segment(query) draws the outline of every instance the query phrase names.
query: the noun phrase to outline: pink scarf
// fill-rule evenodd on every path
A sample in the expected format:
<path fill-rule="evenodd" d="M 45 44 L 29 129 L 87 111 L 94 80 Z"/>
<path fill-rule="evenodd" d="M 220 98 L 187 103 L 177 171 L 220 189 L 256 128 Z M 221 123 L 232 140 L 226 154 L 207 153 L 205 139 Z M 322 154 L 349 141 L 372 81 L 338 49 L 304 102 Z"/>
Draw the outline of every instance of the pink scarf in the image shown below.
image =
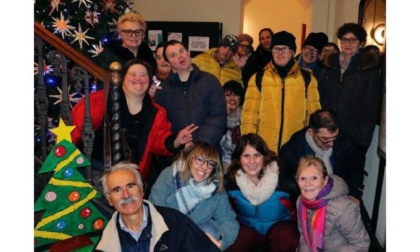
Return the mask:
<path fill-rule="evenodd" d="M 314 252 L 320 252 L 324 250 L 324 236 L 326 215 L 326 211 L 327 207 L 328 199 L 319 199 L 329 194 L 332 189 L 333 185 L 333 180 L 329 177 L 327 184 L 318 194 L 315 201 L 311 201 L 304 199 L 301 195 L 301 199 L 299 203 L 299 213 L 298 217 L 302 226 L 302 231 L 305 241 L 310 248 Z M 309 229 L 308 228 L 308 222 L 307 209 L 314 210 Z"/>

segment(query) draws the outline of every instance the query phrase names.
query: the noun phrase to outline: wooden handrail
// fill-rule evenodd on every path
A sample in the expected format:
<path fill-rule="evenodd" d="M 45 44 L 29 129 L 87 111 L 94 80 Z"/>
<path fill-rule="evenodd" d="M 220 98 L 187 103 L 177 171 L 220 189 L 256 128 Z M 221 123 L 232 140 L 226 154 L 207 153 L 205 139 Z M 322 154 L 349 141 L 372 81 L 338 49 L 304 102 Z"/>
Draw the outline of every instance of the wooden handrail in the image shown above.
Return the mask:
<path fill-rule="evenodd" d="M 77 65 L 78 65 L 84 69 L 98 80 L 104 82 L 105 75 L 107 71 L 102 68 L 93 62 L 84 55 L 69 45 L 61 39 L 38 23 L 34 21 L 35 30 L 35 35 L 41 38 L 46 42 L 54 47 Z"/>

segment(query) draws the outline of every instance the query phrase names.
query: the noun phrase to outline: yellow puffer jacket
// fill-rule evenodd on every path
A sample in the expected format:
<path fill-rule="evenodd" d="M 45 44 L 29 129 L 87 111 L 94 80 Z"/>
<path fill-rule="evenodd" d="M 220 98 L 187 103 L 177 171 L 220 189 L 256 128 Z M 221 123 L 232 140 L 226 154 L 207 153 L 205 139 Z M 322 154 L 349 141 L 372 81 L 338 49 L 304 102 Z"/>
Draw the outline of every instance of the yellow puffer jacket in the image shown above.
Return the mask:
<path fill-rule="evenodd" d="M 221 67 L 217 60 L 216 61 L 217 48 L 212 48 L 198 55 L 191 60 L 198 66 L 200 70 L 213 74 L 219 81 L 223 85 L 228 81 L 233 80 L 237 81 L 242 84 L 243 84 L 242 80 L 241 71 L 239 67 L 235 63 L 232 57 Z"/>
<path fill-rule="evenodd" d="M 310 114 L 321 108 L 317 86 L 317 81 L 311 72 L 311 80 L 307 89 L 307 96 L 305 100 L 305 81 L 296 61 L 292 67 L 283 83 L 272 62 L 266 66 L 262 81 L 261 93 L 255 84 L 256 73 L 251 77 L 248 83 L 241 119 L 241 134 L 253 133 L 257 133 L 264 139 L 271 150 L 277 153 L 279 148 L 288 141 L 293 134 L 302 128 L 306 127 Z M 279 147 L 279 140 L 281 137 L 281 142 Z"/>

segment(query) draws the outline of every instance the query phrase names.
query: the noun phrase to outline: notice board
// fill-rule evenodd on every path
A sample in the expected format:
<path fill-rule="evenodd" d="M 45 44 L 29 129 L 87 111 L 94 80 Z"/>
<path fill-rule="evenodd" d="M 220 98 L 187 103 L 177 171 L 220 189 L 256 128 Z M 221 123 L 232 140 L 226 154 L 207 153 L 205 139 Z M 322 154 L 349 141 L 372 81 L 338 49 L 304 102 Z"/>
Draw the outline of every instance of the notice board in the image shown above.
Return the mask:
<path fill-rule="evenodd" d="M 217 47 L 222 38 L 222 23 L 216 22 L 182 22 L 160 21 L 148 21 L 147 23 L 146 40 L 153 52 L 160 41 L 167 41 L 173 39 L 180 41 L 185 45 L 190 52 L 192 58 L 210 48 Z"/>

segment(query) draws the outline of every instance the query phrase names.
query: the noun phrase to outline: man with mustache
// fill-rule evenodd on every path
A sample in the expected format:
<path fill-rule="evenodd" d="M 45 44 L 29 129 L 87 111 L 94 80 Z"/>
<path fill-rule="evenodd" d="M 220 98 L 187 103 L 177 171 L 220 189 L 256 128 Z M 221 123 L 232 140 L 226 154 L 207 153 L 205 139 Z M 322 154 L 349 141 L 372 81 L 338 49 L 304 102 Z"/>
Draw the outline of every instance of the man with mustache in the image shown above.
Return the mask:
<path fill-rule="evenodd" d="M 114 207 L 116 211 L 107 225 L 97 246 L 96 251 L 118 252 L 133 251 L 139 252 L 148 251 L 220 251 L 208 237 L 188 217 L 176 210 L 164 207 L 155 206 L 147 200 L 143 200 L 143 183 L 137 165 L 128 163 L 118 163 L 109 170 L 106 170 L 101 179 L 104 192 L 109 204 Z"/>

